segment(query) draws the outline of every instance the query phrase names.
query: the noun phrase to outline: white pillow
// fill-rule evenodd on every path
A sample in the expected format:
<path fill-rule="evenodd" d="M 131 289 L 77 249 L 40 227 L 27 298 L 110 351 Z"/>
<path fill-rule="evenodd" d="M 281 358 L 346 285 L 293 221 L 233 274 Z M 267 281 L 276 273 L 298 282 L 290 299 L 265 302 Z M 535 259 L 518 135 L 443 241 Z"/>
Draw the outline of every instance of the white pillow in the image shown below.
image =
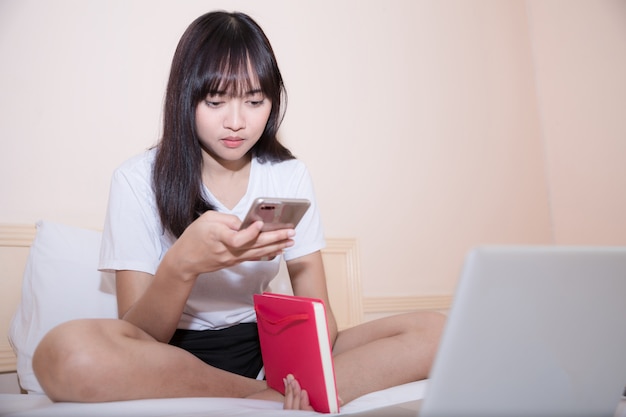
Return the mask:
<path fill-rule="evenodd" d="M 115 293 L 114 274 L 97 271 L 101 237 L 100 232 L 40 220 L 37 224 L 37 233 L 30 250 L 23 278 L 21 301 L 11 321 L 9 332 L 9 340 L 17 356 L 17 373 L 21 387 L 29 393 L 44 393 L 32 370 L 32 358 L 35 348 L 46 333 L 58 324 L 77 318 L 117 318 L 117 307 Z"/>

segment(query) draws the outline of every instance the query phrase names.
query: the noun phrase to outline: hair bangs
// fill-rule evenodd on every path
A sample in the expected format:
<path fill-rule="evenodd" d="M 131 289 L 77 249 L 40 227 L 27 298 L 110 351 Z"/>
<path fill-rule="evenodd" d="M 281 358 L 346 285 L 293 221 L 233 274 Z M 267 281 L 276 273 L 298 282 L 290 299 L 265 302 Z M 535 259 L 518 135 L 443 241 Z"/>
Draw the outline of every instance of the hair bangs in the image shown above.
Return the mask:
<path fill-rule="evenodd" d="M 208 62 L 207 68 L 204 72 L 204 80 L 200 100 L 210 94 L 226 95 L 236 97 L 240 97 L 252 92 L 256 92 L 260 91 L 269 96 L 273 95 L 271 91 L 268 91 L 268 86 L 273 85 L 267 79 L 267 71 L 263 71 L 262 65 L 255 65 L 252 55 L 244 45 L 236 44 L 229 48 L 228 53 L 224 54 L 222 59 L 217 62 Z"/>

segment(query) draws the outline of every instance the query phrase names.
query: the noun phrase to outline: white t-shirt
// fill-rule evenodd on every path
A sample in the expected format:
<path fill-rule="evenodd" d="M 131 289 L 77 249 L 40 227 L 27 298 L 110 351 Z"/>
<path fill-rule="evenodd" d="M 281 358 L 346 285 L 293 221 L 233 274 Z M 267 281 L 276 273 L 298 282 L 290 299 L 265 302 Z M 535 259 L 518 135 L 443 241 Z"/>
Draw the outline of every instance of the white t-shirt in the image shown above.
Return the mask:
<path fill-rule="evenodd" d="M 127 161 L 115 170 L 112 178 L 108 209 L 103 232 L 99 269 L 107 271 L 124 270 L 134 270 L 154 274 L 164 255 L 176 239 L 169 233 L 165 233 L 159 217 L 152 185 L 152 168 L 156 151 L 152 149 Z M 220 329 L 241 323 L 256 321 L 252 295 L 267 290 L 270 281 L 277 275 L 280 262 L 278 257 L 271 261 L 252 261 L 199 276 L 183 311 L 178 328 L 195 330 Z M 204 187 L 206 196 L 219 212 L 229 213 L 243 219 L 254 199 L 260 197 L 305 198 L 311 200 L 311 206 L 296 228 L 295 245 L 284 251 L 284 257 L 287 261 L 321 250 L 325 245 L 322 226 L 310 176 L 303 162 L 294 159 L 277 163 L 261 163 L 253 157 L 248 187 L 245 195 L 232 210 L 226 208 Z"/>

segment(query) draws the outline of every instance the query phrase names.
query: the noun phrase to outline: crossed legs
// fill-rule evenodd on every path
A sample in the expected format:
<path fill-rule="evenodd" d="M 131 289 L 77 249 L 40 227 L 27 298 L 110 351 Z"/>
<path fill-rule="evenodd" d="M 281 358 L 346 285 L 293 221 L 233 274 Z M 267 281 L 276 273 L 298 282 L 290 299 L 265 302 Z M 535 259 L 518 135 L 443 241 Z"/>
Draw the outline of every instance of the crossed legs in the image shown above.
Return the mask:
<path fill-rule="evenodd" d="M 280 401 L 280 397 L 265 394 L 267 387 L 265 382 L 244 377 L 209 366 L 191 354 L 179 348 L 157 341 L 138 328 L 122 320 L 100 319 L 87 319 L 68 322 L 56 327 L 43 338 L 34 355 L 33 369 L 46 394 L 54 401 L 93 402 L 113 401 L 148 398 L 199 397 L 249 397 L 275 399 Z M 339 394 L 344 404 L 367 393 L 427 377 L 435 354 L 445 318 L 437 313 L 408 313 L 369 322 L 340 332 L 334 346 L 335 370 Z"/>

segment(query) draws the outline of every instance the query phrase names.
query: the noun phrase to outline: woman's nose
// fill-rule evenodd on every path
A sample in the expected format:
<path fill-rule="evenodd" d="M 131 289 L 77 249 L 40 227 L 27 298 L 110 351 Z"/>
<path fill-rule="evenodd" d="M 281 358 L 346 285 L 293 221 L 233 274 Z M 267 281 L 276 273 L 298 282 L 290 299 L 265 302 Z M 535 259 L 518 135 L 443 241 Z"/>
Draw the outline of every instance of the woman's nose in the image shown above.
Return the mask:
<path fill-rule="evenodd" d="M 228 109 L 224 122 L 224 127 L 236 131 L 245 128 L 245 121 L 242 109 L 240 103 L 231 103 Z"/>

